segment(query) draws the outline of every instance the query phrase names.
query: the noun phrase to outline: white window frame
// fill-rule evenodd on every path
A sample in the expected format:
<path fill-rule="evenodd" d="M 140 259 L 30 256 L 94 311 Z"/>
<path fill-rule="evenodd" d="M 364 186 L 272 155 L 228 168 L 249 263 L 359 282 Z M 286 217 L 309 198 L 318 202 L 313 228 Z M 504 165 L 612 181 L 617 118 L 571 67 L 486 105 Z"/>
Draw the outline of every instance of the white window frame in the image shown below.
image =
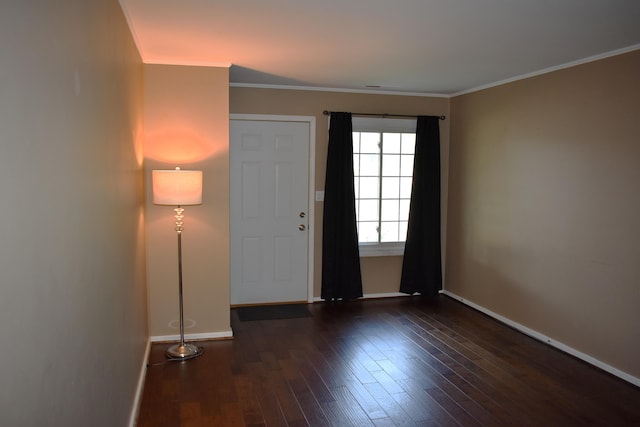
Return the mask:
<path fill-rule="evenodd" d="M 377 132 L 393 132 L 416 133 L 417 118 L 393 118 L 371 117 L 352 117 L 352 128 L 353 132 L 364 132 L 368 131 Z M 405 242 L 380 242 L 378 243 L 359 243 L 359 249 L 360 257 L 400 256 L 404 255 Z"/>

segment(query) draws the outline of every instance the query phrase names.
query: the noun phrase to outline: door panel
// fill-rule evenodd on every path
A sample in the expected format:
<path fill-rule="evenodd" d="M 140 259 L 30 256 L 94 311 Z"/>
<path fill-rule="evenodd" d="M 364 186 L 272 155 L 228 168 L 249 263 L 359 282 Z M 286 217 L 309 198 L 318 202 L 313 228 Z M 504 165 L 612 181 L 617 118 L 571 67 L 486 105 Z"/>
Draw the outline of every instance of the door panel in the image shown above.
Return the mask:
<path fill-rule="evenodd" d="M 308 300 L 308 210 L 309 123 L 301 122 L 250 120 L 231 120 L 230 134 L 231 238 L 231 304 L 245 304 L 302 301 Z"/>

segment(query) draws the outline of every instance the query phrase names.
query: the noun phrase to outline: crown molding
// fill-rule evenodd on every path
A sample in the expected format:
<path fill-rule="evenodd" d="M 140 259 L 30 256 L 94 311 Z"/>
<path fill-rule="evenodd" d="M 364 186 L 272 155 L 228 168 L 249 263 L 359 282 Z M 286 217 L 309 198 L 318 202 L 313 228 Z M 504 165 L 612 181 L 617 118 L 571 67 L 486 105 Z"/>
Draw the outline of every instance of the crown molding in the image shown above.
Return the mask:
<path fill-rule="evenodd" d="M 185 66 L 208 67 L 229 68 L 233 65 L 228 62 L 202 61 L 193 61 L 171 60 L 147 58 L 142 61 L 146 64 L 153 65 L 168 65 Z"/>
<path fill-rule="evenodd" d="M 428 97 L 449 98 L 449 94 L 435 93 L 414 92 L 390 91 L 370 89 L 335 88 L 329 87 L 307 86 L 281 85 L 259 84 L 245 83 L 230 83 L 230 87 L 248 88 L 267 89 L 290 90 L 312 91 L 327 92 L 355 93 L 368 94 L 405 96 Z"/>
<path fill-rule="evenodd" d="M 559 65 L 524 74 L 516 76 L 506 79 L 472 88 L 450 94 L 450 98 L 475 92 L 490 88 L 499 86 L 521 80 L 569 68 L 623 54 L 631 52 L 636 50 L 640 50 L 640 44 L 634 45 L 592 56 L 578 60 L 569 62 Z"/>

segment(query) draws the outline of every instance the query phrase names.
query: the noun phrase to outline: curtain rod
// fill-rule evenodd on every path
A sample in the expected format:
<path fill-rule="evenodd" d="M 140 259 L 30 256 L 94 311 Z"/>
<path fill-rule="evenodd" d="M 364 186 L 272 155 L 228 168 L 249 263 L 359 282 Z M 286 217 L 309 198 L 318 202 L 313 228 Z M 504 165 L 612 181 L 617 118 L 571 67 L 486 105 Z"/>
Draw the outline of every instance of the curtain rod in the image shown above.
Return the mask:
<path fill-rule="evenodd" d="M 393 114 L 381 113 L 352 113 L 352 115 L 359 116 L 382 117 L 380 118 L 393 117 L 416 118 L 419 116 L 415 115 Z M 326 116 L 332 115 L 333 111 L 324 110 L 322 115 L 328 115 Z M 442 115 L 437 117 L 441 120 L 445 120 L 446 116 Z"/>

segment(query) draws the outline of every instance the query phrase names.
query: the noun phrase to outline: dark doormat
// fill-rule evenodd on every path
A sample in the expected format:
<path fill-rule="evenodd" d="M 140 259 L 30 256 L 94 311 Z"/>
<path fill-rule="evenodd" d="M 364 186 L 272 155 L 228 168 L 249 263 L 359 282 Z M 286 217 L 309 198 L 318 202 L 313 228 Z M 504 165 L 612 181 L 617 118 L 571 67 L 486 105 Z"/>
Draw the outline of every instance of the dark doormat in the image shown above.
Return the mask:
<path fill-rule="evenodd" d="M 266 305 L 246 307 L 240 307 L 233 309 L 237 311 L 238 316 L 241 321 L 270 320 L 279 319 L 285 319 L 309 317 L 312 316 L 308 308 L 307 304 L 283 304 L 281 305 Z"/>

